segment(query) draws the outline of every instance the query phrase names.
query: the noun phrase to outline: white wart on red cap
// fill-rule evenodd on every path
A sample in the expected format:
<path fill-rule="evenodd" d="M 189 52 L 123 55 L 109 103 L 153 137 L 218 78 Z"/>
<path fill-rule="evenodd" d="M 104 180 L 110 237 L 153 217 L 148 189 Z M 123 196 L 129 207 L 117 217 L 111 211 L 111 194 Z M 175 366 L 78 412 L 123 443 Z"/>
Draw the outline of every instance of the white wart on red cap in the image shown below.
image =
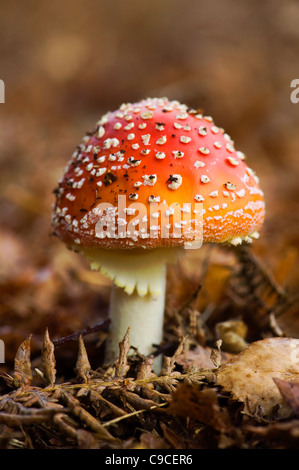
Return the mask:
<path fill-rule="evenodd" d="M 243 153 L 235 150 L 233 141 L 222 129 L 215 125 L 211 117 L 191 109 L 181 103 L 163 98 L 149 98 L 133 104 L 124 104 L 116 111 L 107 113 L 98 122 L 92 132 L 86 134 L 74 153 L 55 192 L 56 198 L 53 215 L 54 232 L 70 246 L 116 248 L 179 246 L 184 240 L 171 237 L 173 229 L 170 216 L 170 239 L 150 238 L 150 224 L 147 233 L 133 238 L 97 238 L 95 227 L 100 217 L 97 211 L 98 204 L 104 202 L 117 207 L 118 195 L 126 195 L 128 204 L 135 201 L 146 205 L 149 215 L 151 202 L 165 201 L 168 206 L 172 204 L 202 203 L 203 226 L 203 242 L 225 242 L 238 243 L 255 237 L 264 220 L 265 208 L 263 194 L 254 171 L 246 165 Z M 127 223 L 135 215 L 127 212 Z"/>

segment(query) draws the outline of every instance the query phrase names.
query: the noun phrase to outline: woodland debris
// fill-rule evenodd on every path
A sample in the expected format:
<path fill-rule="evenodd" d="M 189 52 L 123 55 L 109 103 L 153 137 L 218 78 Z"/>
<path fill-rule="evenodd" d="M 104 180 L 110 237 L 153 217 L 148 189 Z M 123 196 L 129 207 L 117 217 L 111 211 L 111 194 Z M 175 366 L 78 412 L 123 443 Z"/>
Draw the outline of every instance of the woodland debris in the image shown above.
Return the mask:
<path fill-rule="evenodd" d="M 42 366 L 43 376 L 45 380 L 49 385 L 53 386 L 55 382 L 56 374 L 56 362 L 54 352 L 54 345 L 50 339 L 48 329 L 46 329 L 44 340 L 41 352 L 41 362 Z"/>
<path fill-rule="evenodd" d="M 30 354 L 30 342 L 32 335 L 28 335 L 30 336 L 24 341 L 22 343 L 19 347 L 16 354 L 14 364 L 14 385 L 17 387 L 21 387 L 30 385 L 32 380 L 32 376 Z"/>
<path fill-rule="evenodd" d="M 85 382 L 87 382 L 90 374 L 91 368 L 90 364 L 86 350 L 82 336 L 80 334 L 78 342 L 79 346 L 78 355 L 75 370 L 77 376 Z"/>
<path fill-rule="evenodd" d="M 221 386 L 222 390 L 230 394 L 233 399 L 243 403 L 244 408 L 243 412 L 251 416 L 261 416 L 270 418 L 273 414 L 280 418 L 286 418 L 290 416 L 292 411 L 289 405 L 283 398 L 274 380 L 278 379 L 294 383 L 299 383 L 299 361 L 294 361 L 294 339 L 290 338 L 267 338 L 252 343 L 244 350 L 232 358 L 224 365 L 220 367 L 216 373 L 216 384 Z"/>
<path fill-rule="evenodd" d="M 247 340 L 245 340 L 248 329 L 247 325 L 241 320 L 235 319 L 217 323 L 215 328 L 217 337 L 221 339 L 222 343 L 222 348 L 227 352 L 236 354 L 240 352 L 248 346 Z"/>

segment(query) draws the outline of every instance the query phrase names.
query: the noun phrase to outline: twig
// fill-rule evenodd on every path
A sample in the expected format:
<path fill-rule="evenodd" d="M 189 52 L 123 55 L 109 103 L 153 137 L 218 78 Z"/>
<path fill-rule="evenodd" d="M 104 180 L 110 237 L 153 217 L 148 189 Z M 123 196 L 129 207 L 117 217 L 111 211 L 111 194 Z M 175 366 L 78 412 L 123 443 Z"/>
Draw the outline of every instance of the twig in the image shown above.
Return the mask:
<path fill-rule="evenodd" d="M 81 334 L 82 337 L 86 336 L 85 335 L 93 333 L 98 331 L 107 329 L 110 324 L 110 319 L 107 319 L 95 325 L 84 329 L 72 334 L 53 341 L 52 341 L 55 347 L 59 347 L 70 341 L 77 341 Z"/>
<path fill-rule="evenodd" d="M 103 427 L 106 427 L 128 418 L 132 417 L 145 412 L 147 411 L 151 411 L 155 409 L 160 408 L 166 405 L 168 405 L 168 403 L 161 403 L 163 404 L 154 405 L 147 409 L 138 410 L 131 413 L 129 413 L 123 416 L 118 417 L 107 422 L 102 424 Z"/>

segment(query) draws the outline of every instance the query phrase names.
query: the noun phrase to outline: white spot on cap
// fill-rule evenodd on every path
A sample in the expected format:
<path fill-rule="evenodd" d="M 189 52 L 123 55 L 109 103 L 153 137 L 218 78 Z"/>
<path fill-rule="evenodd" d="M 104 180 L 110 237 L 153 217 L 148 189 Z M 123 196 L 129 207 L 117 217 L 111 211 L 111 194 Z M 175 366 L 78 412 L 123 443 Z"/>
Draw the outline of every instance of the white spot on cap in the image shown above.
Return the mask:
<path fill-rule="evenodd" d="M 218 149 L 222 148 L 222 143 L 221 143 L 217 141 L 215 143 L 214 141 L 214 146 L 217 150 Z"/>
<path fill-rule="evenodd" d="M 134 127 L 134 123 L 132 123 L 134 122 L 130 123 L 123 128 L 126 130 L 130 130 Z"/>
<path fill-rule="evenodd" d="M 148 197 L 149 201 L 150 202 L 160 202 L 160 196 L 154 196 L 152 195 Z"/>
<path fill-rule="evenodd" d="M 146 134 L 141 136 L 142 138 L 143 144 L 145 145 L 149 145 L 150 137 L 151 137 L 150 134 Z"/>
<path fill-rule="evenodd" d="M 146 111 L 142 113 L 141 116 L 142 119 L 151 119 L 153 116 L 153 112 L 149 111 Z"/>
<path fill-rule="evenodd" d="M 234 151 L 234 146 L 230 143 L 229 142 L 226 146 L 226 149 L 231 153 L 235 152 Z"/>
<path fill-rule="evenodd" d="M 245 196 L 245 189 L 243 189 L 241 190 L 236 192 L 237 196 L 240 197 L 240 198 Z"/>
<path fill-rule="evenodd" d="M 246 157 L 244 153 L 240 151 L 238 151 L 236 152 L 238 157 L 242 160 L 245 160 Z"/>
<path fill-rule="evenodd" d="M 217 197 L 218 197 L 218 191 L 217 190 L 212 192 L 209 194 L 209 196 L 214 198 Z"/>
<path fill-rule="evenodd" d="M 201 202 L 204 201 L 204 197 L 202 195 L 198 194 L 197 195 L 196 194 L 194 198 L 197 202 Z"/>
<path fill-rule="evenodd" d="M 169 181 L 170 181 L 168 185 L 169 188 L 173 190 L 175 190 L 179 188 L 181 186 L 182 182 L 182 176 L 178 174 L 173 174 L 172 176 L 171 174 L 168 180 Z"/>
<path fill-rule="evenodd" d="M 110 149 L 112 145 L 112 147 L 117 147 L 119 144 L 120 143 L 118 139 L 116 138 L 109 138 L 104 141 L 104 148 L 106 149 Z"/>
<path fill-rule="evenodd" d="M 225 182 L 225 187 L 229 190 L 231 191 L 235 189 L 236 189 L 236 185 L 232 184 L 234 183 L 228 182 L 226 184 Z"/>
<path fill-rule="evenodd" d="M 164 159 L 166 155 L 165 154 L 164 152 L 157 152 L 155 156 L 156 156 L 157 159 Z"/>
<path fill-rule="evenodd" d="M 141 160 L 137 160 L 133 158 L 135 157 L 132 156 L 130 157 L 129 157 L 127 161 L 128 161 L 128 163 L 132 166 L 138 166 L 141 162 Z"/>
<path fill-rule="evenodd" d="M 127 139 L 129 140 L 133 140 L 135 138 L 135 134 L 134 133 L 130 133 L 129 135 L 128 133 Z"/>
<path fill-rule="evenodd" d="M 180 142 L 185 143 L 189 143 L 191 140 L 191 138 L 187 136 L 181 136 L 180 138 Z"/>
<path fill-rule="evenodd" d="M 142 177 L 144 181 L 144 184 L 147 185 L 152 186 L 156 183 L 157 179 L 157 175 L 155 174 L 151 174 L 153 175 L 143 175 Z"/>
<path fill-rule="evenodd" d="M 198 168 L 203 167 L 206 165 L 201 161 L 196 161 L 194 164 L 195 167 Z"/>
<path fill-rule="evenodd" d="M 232 166 L 236 166 L 240 163 L 239 162 L 236 158 L 232 157 L 228 157 L 227 160 Z"/>
<path fill-rule="evenodd" d="M 97 137 L 100 138 L 102 138 L 104 136 L 105 132 L 105 130 L 103 126 L 100 126 L 98 129 L 97 133 Z"/>
<path fill-rule="evenodd" d="M 96 176 L 101 176 L 106 172 L 106 168 L 102 168 L 98 170 L 96 174 Z"/>
<path fill-rule="evenodd" d="M 163 136 L 156 141 L 156 142 L 158 145 L 162 145 L 166 143 L 167 139 L 166 135 Z"/>
<path fill-rule="evenodd" d="M 201 181 L 202 183 L 206 183 L 210 182 L 210 180 L 208 176 L 206 175 L 202 175 L 201 177 Z"/>
<path fill-rule="evenodd" d="M 205 147 L 201 147 L 200 149 L 199 147 L 199 152 L 205 155 L 209 154 L 210 152 L 210 150 L 209 149 Z"/>
<path fill-rule="evenodd" d="M 188 116 L 188 114 L 184 112 L 180 113 L 176 115 L 176 119 L 180 119 L 183 120 L 187 118 Z"/>
<path fill-rule="evenodd" d="M 199 126 L 198 133 L 202 136 L 208 135 L 207 134 L 207 128 L 203 126 L 201 126 L 200 128 Z"/>
<path fill-rule="evenodd" d="M 117 122 L 116 124 L 115 122 L 114 128 L 115 130 L 119 130 L 122 126 L 123 125 L 119 122 Z"/>
<path fill-rule="evenodd" d="M 177 151 L 172 151 L 172 152 L 174 156 L 174 158 L 182 158 L 184 156 L 184 152 L 183 152 L 179 150 L 175 150 Z"/>

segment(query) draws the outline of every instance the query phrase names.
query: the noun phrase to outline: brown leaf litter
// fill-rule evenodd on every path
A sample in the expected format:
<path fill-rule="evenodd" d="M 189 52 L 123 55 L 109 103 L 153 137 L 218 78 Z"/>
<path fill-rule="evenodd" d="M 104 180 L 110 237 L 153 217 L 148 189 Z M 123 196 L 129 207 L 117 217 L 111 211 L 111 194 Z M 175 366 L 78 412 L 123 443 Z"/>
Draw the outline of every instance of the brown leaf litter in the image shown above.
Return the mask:
<path fill-rule="evenodd" d="M 5 371 L 0 376 L 0 448 L 90 448 L 131 449 L 148 448 L 153 449 L 236 448 L 287 447 L 287 435 L 291 446 L 299 446 L 298 408 L 299 359 L 297 338 L 287 338 L 282 332 L 283 323 L 277 324 L 292 303 L 292 298 L 264 269 L 248 249 L 235 250 L 238 262 L 230 268 L 230 277 L 227 269 L 222 269 L 220 277 L 217 268 L 205 265 L 209 286 L 194 285 L 188 296 L 180 291 L 180 303 L 172 299 L 172 316 L 167 315 L 164 343 L 155 355 L 164 351 L 164 361 L 161 374 L 157 377 L 152 368 L 154 356 L 144 357 L 130 347 L 129 330 L 120 344 L 119 357 L 115 363 L 94 367 L 88 353 L 88 339 L 99 332 L 103 333 L 109 324 L 106 320 L 52 341 L 46 327 L 38 355 L 31 347 L 35 336 L 31 334 L 20 344 L 15 355 L 13 372 Z M 73 344 L 77 345 L 76 357 L 73 361 L 73 372 L 68 379 L 64 378 L 57 363 L 57 356 L 62 347 L 67 350 Z M 215 273 L 218 292 L 213 292 L 213 273 Z"/>

